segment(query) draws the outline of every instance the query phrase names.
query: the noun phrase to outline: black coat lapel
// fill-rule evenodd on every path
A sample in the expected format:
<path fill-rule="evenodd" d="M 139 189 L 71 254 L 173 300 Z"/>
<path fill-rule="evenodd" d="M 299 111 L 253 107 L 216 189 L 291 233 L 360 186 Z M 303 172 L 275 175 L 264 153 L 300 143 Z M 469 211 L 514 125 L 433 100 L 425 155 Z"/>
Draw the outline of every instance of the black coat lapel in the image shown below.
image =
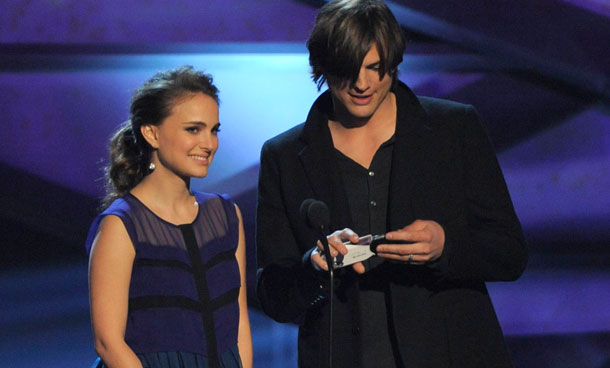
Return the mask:
<path fill-rule="evenodd" d="M 416 97 L 401 81 L 394 90 L 396 95 L 397 107 L 397 122 L 390 180 L 387 221 L 389 230 L 395 230 L 403 227 L 415 220 L 412 201 L 412 194 L 416 192 L 414 189 L 417 184 L 417 176 L 421 171 L 418 166 L 425 161 L 425 157 L 421 157 L 423 151 L 424 139 L 431 129 L 427 124 L 426 114 Z"/>
<path fill-rule="evenodd" d="M 321 200 L 329 206 L 331 219 L 330 230 L 335 230 L 350 226 L 351 220 L 347 198 L 343 186 L 340 172 L 338 170 L 332 140 L 328 126 L 328 112 L 332 107 L 331 93 L 327 91 L 318 98 L 310 111 L 303 129 L 302 138 L 305 144 L 299 155 L 302 164 L 310 185 L 315 195 L 314 199 Z"/>

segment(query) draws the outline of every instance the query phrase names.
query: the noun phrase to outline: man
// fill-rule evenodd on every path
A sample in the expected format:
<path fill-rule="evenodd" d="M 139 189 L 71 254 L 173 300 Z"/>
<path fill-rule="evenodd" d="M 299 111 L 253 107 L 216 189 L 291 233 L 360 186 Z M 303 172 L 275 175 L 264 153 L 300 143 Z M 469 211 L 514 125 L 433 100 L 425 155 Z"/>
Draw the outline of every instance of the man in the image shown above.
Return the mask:
<path fill-rule="evenodd" d="M 259 266 L 258 295 L 264 311 L 276 321 L 299 323 L 299 367 L 328 367 L 328 283 L 315 232 L 310 229 L 298 212 L 302 201 L 312 197 L 329 205 L 331 233 L 328 237 L 332 256 L 347 253 L 343 241 L 358 242 L 358 235 L 383 234 L 397 244 L 381 244 L 375 257 L 336 271 L 333 318 L 333 367 L 511 367 L 504 339 L 484 283 L 518 279 L 527 264 L 527 247 L 493 150 L 472 106 L 417 96 L 395 77 L 405 46 L 400 27 L 386 5 L 377 0 L 337 0 L 322 6 L 308 42 L 314 82 L 330 86 L 314 103 L 305 122 L 266 142 L 261 153 L 257 218 L 257 241 Z"/>

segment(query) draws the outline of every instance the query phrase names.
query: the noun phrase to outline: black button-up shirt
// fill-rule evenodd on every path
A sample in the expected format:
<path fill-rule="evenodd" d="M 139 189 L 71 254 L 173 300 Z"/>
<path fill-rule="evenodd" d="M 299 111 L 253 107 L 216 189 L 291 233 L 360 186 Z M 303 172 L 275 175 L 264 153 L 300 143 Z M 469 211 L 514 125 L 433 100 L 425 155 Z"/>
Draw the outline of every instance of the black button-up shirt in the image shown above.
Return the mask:
<path fill-rule="evenodd" d="M 388 305 L 389 299 L 387 282 L 378 274 L 384 271 L 375 267 L 383 263 L 382 258 L 374 257 L 364 263 L 367 270 L 365 274 L 358 276 L 356 299 L 357 307 L 354 311 L 353 322 L 353 333 L 357 335 L 356 353 L 361 367 L 393 368 L 397 367 L 392 344 L 393 338 Z M 387 225 L 386 221 L 392 154 L 394 143 L 393 137 L 379 147 L 368 169 L 363 167 L 337 150 L 335 150 L 339 167 L 347 197 L 352 221 L 351 229 L 361 236 L 369 234 L 385 234 Z"/>

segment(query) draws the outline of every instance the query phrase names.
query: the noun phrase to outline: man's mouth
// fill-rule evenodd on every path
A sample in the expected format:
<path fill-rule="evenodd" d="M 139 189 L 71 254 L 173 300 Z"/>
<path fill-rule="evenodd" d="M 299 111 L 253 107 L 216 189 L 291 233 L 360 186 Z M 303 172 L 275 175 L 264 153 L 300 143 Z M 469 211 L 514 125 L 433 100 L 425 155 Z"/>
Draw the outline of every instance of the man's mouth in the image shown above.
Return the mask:
<path fill-rule="evenodd" d="M 369 95 L 358 95 L 350 94 L 350 97 L 353 103 L 357 105 L 365 105 L 369 103 L 372 99 L 373 94 Z"/>

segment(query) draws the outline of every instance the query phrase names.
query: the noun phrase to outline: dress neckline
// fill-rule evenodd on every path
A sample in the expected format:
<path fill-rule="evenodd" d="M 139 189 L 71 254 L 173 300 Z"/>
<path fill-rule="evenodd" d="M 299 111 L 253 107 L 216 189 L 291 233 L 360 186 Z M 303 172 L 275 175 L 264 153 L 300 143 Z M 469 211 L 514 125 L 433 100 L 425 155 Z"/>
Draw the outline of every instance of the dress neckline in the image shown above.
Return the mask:
<path fill-rule="evenodd" d="M 141 206 L 148 212 L 150 213 L 159 220 L 167 224 L 177 228 L 184 226 L 191 226 L 197 221 L 199 217 L 201 204 L 197 200 L 198 206 L 197 213 L 194 219 L 189 223 L 176 224 L 166 220 L 157 214 L 152 210 L 138 198 L 130 192 L 125 195 L 134 199 Z M 194 195 L 196 199 L 198 198 Z"/>

